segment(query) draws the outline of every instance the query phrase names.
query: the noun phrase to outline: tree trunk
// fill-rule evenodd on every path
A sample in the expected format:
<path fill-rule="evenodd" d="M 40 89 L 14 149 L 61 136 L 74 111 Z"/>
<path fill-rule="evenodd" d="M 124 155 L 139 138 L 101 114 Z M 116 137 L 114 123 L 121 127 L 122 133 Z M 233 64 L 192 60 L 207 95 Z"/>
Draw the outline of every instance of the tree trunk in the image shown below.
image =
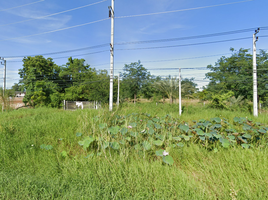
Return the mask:
<path fill-rule="evenodd" d="M 170 104 L 173 104 L 173 96 L 170 96 Z"/>
<path fill-rule="evenodd" d="M 134 105 L 136 102 L 136 94 L 134 94 Z"/>

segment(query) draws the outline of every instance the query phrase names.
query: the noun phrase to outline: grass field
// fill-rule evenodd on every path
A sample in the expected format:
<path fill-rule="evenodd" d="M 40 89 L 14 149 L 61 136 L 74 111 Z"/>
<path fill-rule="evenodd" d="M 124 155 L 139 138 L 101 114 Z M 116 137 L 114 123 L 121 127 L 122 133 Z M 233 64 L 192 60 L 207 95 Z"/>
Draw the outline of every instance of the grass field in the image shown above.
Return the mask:
<path fill-rule="evenodd" d="M 201 141 L 196 136 L 186 139 L 190 132 L 185 133 L 184 139 L 180 139 L 183 146 L 177 146 L 173 144 L 174 140 L 168 140 L 167 132 L 173 136 L 182 130 L 176 126 L 185 123 L 190 129 L 199 119 L 210 120 L 214 118 L 226 119 L 238 132 L 242 130 L 240 125 L 233 125 L 236 117 L 251 118 L 254 123 L 259 122 L 264 128 L 268 123 L 267 114 L 262 114 L 256 119 L 250 114 L 209 109 L 200 105 L 190 105 L 185 107 L 182 116 L 178 115 L 178 105 L 142 103 L 144 104 L 125 104 L 113 112 L 109 112 L 106 108 L 99 110 L 87 110 L 67 111 L 45 108 L 16 110 L 0 114 L 0 199 L 268 199 L 268 165 L 267 132 L 253 141 L 254 137 L 248 140 L 251 148 L 243 148 L 240 144 L 232 143 L 227 147 L 222 146 L 218 139 L 214 144 L 208 139 Z M 164 163 L 162 157 L 156 155 L 156 150 L 167 149 L 175 162 L 171 164 Z M 162 119 L 167 120 L 176 125 L 173 129 L 168 129 L 163 126 Z M 141 133 L 152 130 L 148 121 L 155 121 L 154 133 L 145 135 Z M 161 144 L 154 143 L 160 136 L 164 137 Z M 119 143 L 123 138 L 127 140 L 123 143 Z M 219 135 L 223 127 L 218 129 Z M 120 132 L 127 135 L 121 137 Z M 133 127 L 130 133 L 130 123 Z M 104 147 L 106 141 L 110 142 Z M 154 136 L 154 141 L 149 139 Z M 118 131 L 113 131 L 118 127 Z M 92 138 L 92 142 L 87 143 Z M 127 128 L 128 132 L 124 133 Z"/>

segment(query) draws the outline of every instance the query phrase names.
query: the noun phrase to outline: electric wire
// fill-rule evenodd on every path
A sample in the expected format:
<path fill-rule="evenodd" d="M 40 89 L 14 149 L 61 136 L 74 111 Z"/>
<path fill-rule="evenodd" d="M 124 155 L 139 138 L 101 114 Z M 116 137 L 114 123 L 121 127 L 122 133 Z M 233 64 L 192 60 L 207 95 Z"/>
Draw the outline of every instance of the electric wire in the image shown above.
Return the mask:
<path fill-rule="evenodd" d="M 251 31 L 255 29 L 253 28 L 247 28 L 249 29 L 244 29 L 232 31 L 223 32 L 210 34 L 200 35 L 186 37 L 174 38 L 169 38 L 156 40 L 138 41 L 123 42 L 119 43 L 115 43 L 115 45 L 121 45 L 134 44 L 151 43 L 166 42 L 180 40 L 184 40 L 202 38 L 209 37 L 226 35 L 233 34 L 241 33 Z M 42 54 L 35 54 L 38 55 L 51 55 L 55 54 L 72 52 L 77 51 L 84 50 L 92 47 L 87 47 L 78 49 L 63 51 L 59 52 L 55 52 Z M 18 56 L 3 56 L 3 57 L 7 58 L 26 57 L 30 55 L 20 55 Z M 101 47 L 107 45 L 109 45 L 109 43 L 105 43 L 107 44 L 98 45 L 95 47 Z M 197 45 L 200 43 L 196 43 L 194 44 L 188 44 L 191 45 Z M 244 38 L 239 38 L 237 39 L 232 39 L 235 40 L 239 40 Z M 263 37 L 267 37 L 267 35 L 263 35 L 265 36 L 260 36 Z M 227 40 L 223 40 L 224 43 Z M 247 38 L 252 38 L 250 37 L 249 37 Z M 204 44 L 202 43 L 201 43 L 199 44 Z M 246 37 L 245 39 L 247 39 Z"/>
<path fill-rule="evenodd" d="M 243 38 L 239 38 L 224 40 L 215 41 L 207 42 L 198 43 L 186 44 L 174 45 L 168 46 L 164 46 L 148 47 L 142 47 L 136 48 L 120 49 L 114 49 L 119 51 L 124 50 L 135 50 L 152 49 L 168 48 L 179 47 L 191 46 L 198 45 L 208 44 L 219 43 L 224 42 L 235 41 L 239 40 L 252 39 L 252 37 L 245 37 Z"/>
<path fill-rule="evenodd" d="M 17 39 L 30 37 L 35 36 L 43 35 L 45 34 L 57 32 L 70 29 L 80 27 L 87 25 L 96 23 L 108 20 L 110 18 L 106 18 L 104 19 L 98 20 L 82 24 L 77 25 L 64 28 L 53 30 L 45 32 L 34 34 L 28 35 L 17 37 L 4 39 L 0 40 L 0 41 L 4 41 Z"/>
<path fill-rule="evenodd" d="M 13 9 L 22 7 L 34 4 L 39 3 L 44 1 L 46 0 L 40 0 L 38 1 L 26 4 L 24 4 L 22 5 L 9 8 L 0 10 L 0 12 L 7 11 Z"/>
<path fill-rule="evenodd" d="M 253 1 L 255 0 L 246 0 L 244 1 L 233 2 L 229 3 L 221 4 L 206 6 L 192 8 L 176 10 L 168 11 L 159 12 L 153 13 L 142 14 L 132 15 L 124 16 L 114 17 L 119 19 L 126 18 L 136 17 L 149 16 L 154 15 L 165 14 L 179 12 L 195 10 L 203 9 L 208 8 L 223 6 L 235 4 L 248 2 Z"/>
<path fill-rule="evenodd" d="M 103 47 L 107 46 L 108 48 L 109 43 L 105 43 L 107 44 L 101 44 L 99 45 L 86 47 L 77 49 L 69 50 L 61 51 L 57 52 L 45 53 L 37 54 L 27 55 L 11 56 L 7 56 L 3 57 L 5 56 L 2 57 L 9 59 L 7 58 L 21 58 L 33 56 L 40 55 L 44 56 L 45 55 L 52 55 L 59 54 L 68 53 L 72 52 L 85 50 L 90 49 L 100 48 Z"/>
<path fill-rule="evenodd" d="M 115 45 L 119 45 L 134 44 L 151 43 L 166 42 L 182 40 L 196 39 L 203 38 L 219 36 L 234 34 L 249 32 L 253 31 L 256 29 L 254 28 L 249 28 L 247 29 L 243 29 L 232 31 L 223 32 L 208 34 L 192 36 L 184 37 L 174 38 L 170 38 L 155 40 L 136 41 L 125 42 L 115 43 Z"/>
<path fill-rule="evenodd" d="M 47 15 L 34 18 L 21 21 L 11 23 L 0 25 L 0 27 L 6 26 L 10 25 L 17 24 L 25 22 L 28 22 L 33 20 L 42 19 L 53 16 L 69 12 L 80 9 L 95 5 L 106 1 L 108 0 L 103 0 L 101 1 L 89 4 L 82 6 L 67 10 L 51 14 Z"/>

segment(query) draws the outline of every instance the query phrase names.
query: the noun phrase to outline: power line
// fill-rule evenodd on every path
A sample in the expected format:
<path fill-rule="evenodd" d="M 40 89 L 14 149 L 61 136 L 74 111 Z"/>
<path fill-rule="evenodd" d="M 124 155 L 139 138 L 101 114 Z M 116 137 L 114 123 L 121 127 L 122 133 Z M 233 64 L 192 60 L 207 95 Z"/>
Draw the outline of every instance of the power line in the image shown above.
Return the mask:
<path fill-rule="evenodd" d="M 32 19 L 25 20 L 11 23 L 0 25 L 0 27 L 11 25 L 21 23 L 30 21 L 38 19 L 41 19 L 53 16 L 60 14 L 61 14 L 72 11 L 80 9 L 91 6 L 107 1 L 108 0 L 104 0 L 94 3 L 89 4 L 75 8 L 59 12 L 43 16 L 34 18 Z"/>
<path fill-rule="evenodd" d="M 34 2 L 26 4 L 25 4 L 18 6 L 5 9 L 0 10 L 0 12 L 7 11 L 13 9 L 22 7 L 34 4 L 45 1 L 46 0 L 42 0 Z"/>
<path fill-rule="evenodd" d="M 253 37 L 246 37 L 242 38 L 238 38 L 234 39 L 222 40 L 218 41 L 206 42 L 199 43 L 185 44 L 178 45 L 166 46 L 150 47 L 131 48 L 125 49 L 115 49 L 118 50 L 135 50 L 148 49 L 152 49 L 167 48 L 177 47 L 188 46 L 198 45 L 209 44 L 224 42 L 234 41 L 247 39 L 251 39 Z"/>
<path fill-rule="evenodd" d="M 222 32 L 218 33 L 208 34 L 192 36 L 176 38 L 171 38 L 155 40 L 136 41 L 127 42 L 115 43 L 117 45 L 136 44 L 149 43 L 166 42 L 182 40 L 194 39 L 205 38 L 209 37 L 220 36 L 234 34 L 242 33 L 247 32 L 251 32 L 257 28 L 247 28 L 249 29 L 244 29 L 232 31 Z"/>
<path fill-rule="evenodd" d="M 28 37 L 41 35 L 45 34 L 52 33 L 56 32 L 70 29 L 79 27 L 87 25 L 96 23 L 104 21 L 110 19 L 108 18 L 104 18 L 106 19 L 97 20 L 95 21 L 82 24 L 68 27 L 54 30 L 40 33 L 29 35 L 12 38 L 9 38 L 1 40 L 0 41 L 4 41 L 17 39 L 24 38 Z"/>
<path fill-rule="evenodd" d="M 160 12 L 152 13 L 142 14 L 132 15 L 124 16 L 114 17 L 117 18 L 123 18 L 138 17 L 147 16 L 163 14 L 179 12 L 194 10 L 202 9 L 207 8 L 217 7 L 222 6 L 234 4 L 243 3 L 251 1 L 254 1 L 252 0 L 246 0 L 244 1 L 234 2 L 222 4 L 213 5 L 209 6 L 198 7 L 192 8 L 184 9 L 169 11 Z"/>
<path fill-rule="evenodd" d="M 86 47 L 77 49 L 63 51 L 55 52 L 48 53 L 27 55 L 11 56 L 2 56 L 5 58 L 20 58 L 32 56 L 41 55 L 52 55 L 66 53 L 72 52 L 85 50 L 90 49 L 92 49 L 104 47 L 109 45 L 109 43 L 105 43 L 107 44 L 104 44 L 93 46 Z"/>
<path fill-rule="evenodd" d="M 88 53 L 76 55 L 67 56 L 61 57 L 51 58 L 55 60 L 56 59 L 60 59 L 74 57 L 82 56 L 87 55 L 100 53 L 107 52 L 110 50 L 102 50 L 104 51 L 100 51 Z M 23 62 L 21 61 L 8 61 L 11 62 Z"/>

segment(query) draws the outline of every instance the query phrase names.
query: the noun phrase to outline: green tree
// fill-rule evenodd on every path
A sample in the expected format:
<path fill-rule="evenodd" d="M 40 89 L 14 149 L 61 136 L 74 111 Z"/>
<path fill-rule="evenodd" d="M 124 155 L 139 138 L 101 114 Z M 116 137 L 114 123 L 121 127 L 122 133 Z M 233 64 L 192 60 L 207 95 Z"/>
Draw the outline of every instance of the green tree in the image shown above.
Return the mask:
<path fill-rule="evenodd" d="M 229 91 L 233 91 L 236 98 L 239 96 L 243 96 L 247 99 L 252 99 L 253 94 L 252 71 L 252 55 L 248 53 L 249 49 L 240 49 L 239 51 L 235 51 L 232 47 L 231 50 L 233 55 L 229 57 L 222 56 L 214 65 L 208 65 L 207 68 L 211 71 L 206 74 L 206 78 L 210 80 L 206 90 L 215 94 L 223 94 Z M 259 99 L 264 100 L 267 96 L 267 92 L 266 81 L 268 77 L 268 54 L 264 51 L 261 50 L 257 57 L 257 64 L 258 72 L 257 70 L 258 82 L 258 93 Z"/>
<path fill-rule="evenodd" d="M 27 91 L 23 101 L 26 105 L 27 103 L 33 106 L 48 106 L 51 102 L 50 96 L 55 92 L 57 87 L 57 83 L 56 83 L 59 78 L 59 67 L 53 62 L 51 58 L 46 59 L 42 56 L 38 56 L 32 57 L 31 56 L 23 58 L 23 68 L 19 70 L 19 74 L 21 79 L 19 83 L 23 89 L 21 89 Z"/>
<path fill-rule="evenodd" d="M 148 72 L 146 68 L 144 68 L 140 61 L 136 62 L 135 62 L 128 65 L 126 63 L 123 69 L 124 73 L 122 75 L 122 87 L 124 90 L 124 96 L 127 97 L 134 98 L 134 102 L 135 102 L 138 94 L 142 92 L 141 91 L 143 85 L 150 77 L 150 72 Z"/>
<path fill-rule="evenodd" d="M 168 77 L 168 78 L 155 82 L 154 87 L 160 91 L 166 94 L 167 96 L 170 100 L 170 104 L 172 104 L 174 99 L 177 97 L 178 97 L 179 91 L 179 80 L 176 78 Z"/>

